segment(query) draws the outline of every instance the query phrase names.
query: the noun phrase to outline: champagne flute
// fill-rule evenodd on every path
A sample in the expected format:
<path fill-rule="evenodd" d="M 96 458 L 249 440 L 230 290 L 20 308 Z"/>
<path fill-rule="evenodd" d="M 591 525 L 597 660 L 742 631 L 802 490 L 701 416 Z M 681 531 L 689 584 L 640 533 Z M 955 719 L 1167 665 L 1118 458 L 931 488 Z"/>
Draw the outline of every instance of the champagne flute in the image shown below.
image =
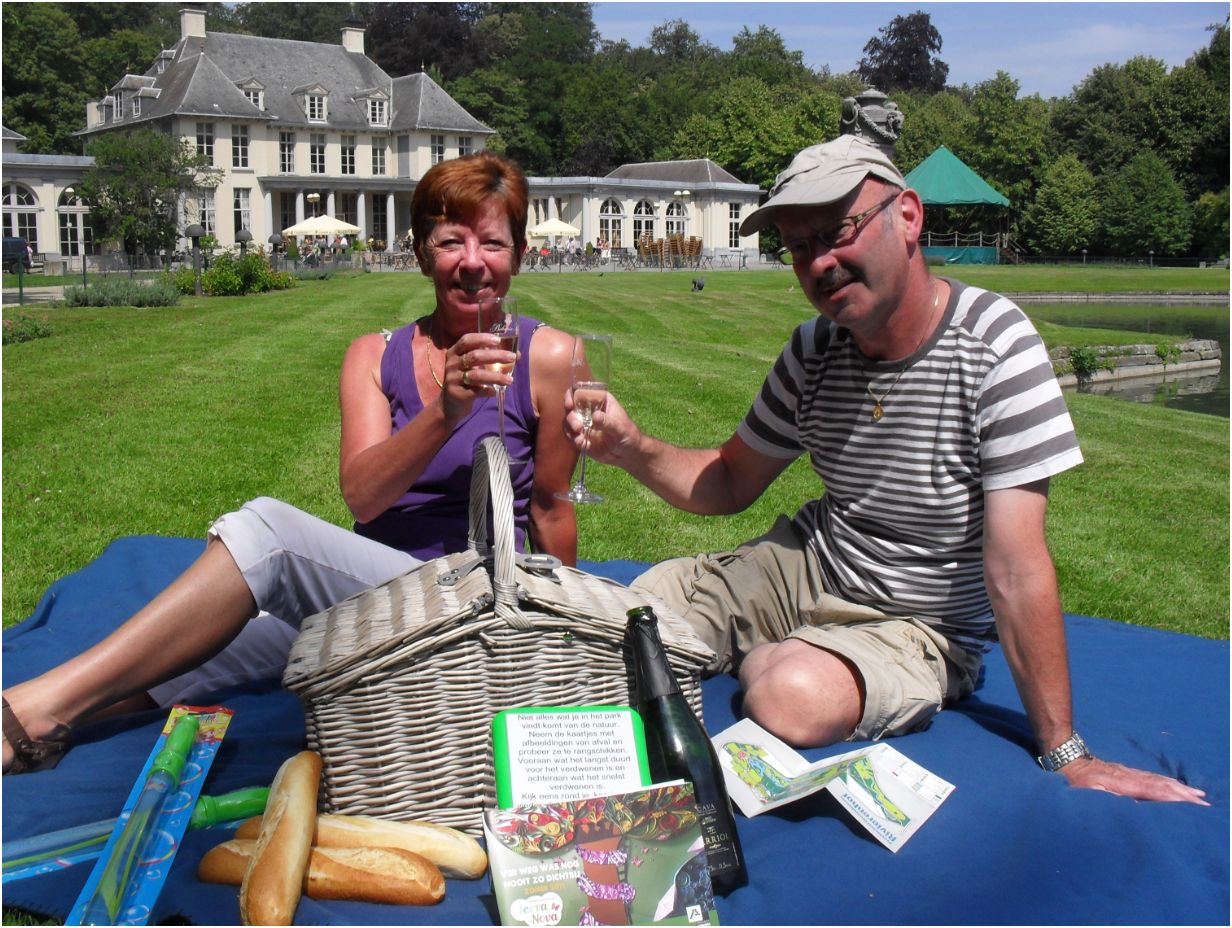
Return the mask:
<path fill-rule="evenodd" d="M 576 503 L 597 503 L 603 501 L 603 497 L 588 489 L 585 484 L 586 469 L 588 457 L 585 445 L 593 425 L 595 411 L 603 408 L 607 396 L 612 356 L 612 335 L 579 334 L 575 337 L 571 368 L 572 378 L 572 396 L 575 409 L 582 419 L 584 430 L 584 445 L 580 455 L 580 466 L 577 479 L 569 491 L 556 494 L 558 498 L 569 500 Z"/>
<path fill-rule="evenodd" d="M 518 348 L 519 315 L 516 298 L 508 296 L 484 298 L 478 303 L 477 326 L 479 332 L 494 334 L 499 337 L 499 347 L 516 355 Z M 500 436 L 502 444 L 508 449 L 505 431 L 505 385 L 494 386 L 497 396 Z M 515 362 L 489 364 L 488 369 L 512 375 Z"/>

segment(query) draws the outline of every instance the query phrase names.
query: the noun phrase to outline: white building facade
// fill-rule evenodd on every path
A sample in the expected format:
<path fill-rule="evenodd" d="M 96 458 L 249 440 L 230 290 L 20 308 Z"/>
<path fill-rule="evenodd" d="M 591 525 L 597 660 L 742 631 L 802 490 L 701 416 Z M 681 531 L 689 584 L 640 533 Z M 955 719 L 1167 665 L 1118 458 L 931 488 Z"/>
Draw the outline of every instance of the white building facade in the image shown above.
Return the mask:
<path fill-rule="evenodd" d="M 181 10 L 181 36 L 174 48 L 164 50 L 144 74 L 125 74 L 104 99 L 88 104 L 84 142 L 106 132 L 148 126 L 186 139 L 219 171 L 217 185 L 199 187 L 176 204 L 179 229 L 197 222 L 225 248 L 234 244 L 239 230 L 247 230 L 257 244 L 315 213 L 332 215 L 358 226 L 375 247 L 393 250 L 410 229 L 410 197 L 419 178 L 436 162 L 483 149 L 494 131 L 470 115 L 425 73 L 393 78 L 365 55 L 363 24 L 353 20 L 344 24 L 338 46 L 206 31 L 204 11 Z M 715 253 L 756 250 L 757 236 L 739 239 L 738 221 L 758 204 L 760 192 L 706 160 L 623 166 L 608 177 L 531 177 L 530 225 L 554 216 L 579 228 L 582 242 L 605 238 L 611 247 L 633 249 L 643 231 L 658 239 L 675 234 L 698 237 Z M 21 135 L 4 130 L 4 234 L 24 235 L 48 262 L 98 251 L 90 236 L 87 211 L 71 190 L 92 159 L 19 153 Z"/>

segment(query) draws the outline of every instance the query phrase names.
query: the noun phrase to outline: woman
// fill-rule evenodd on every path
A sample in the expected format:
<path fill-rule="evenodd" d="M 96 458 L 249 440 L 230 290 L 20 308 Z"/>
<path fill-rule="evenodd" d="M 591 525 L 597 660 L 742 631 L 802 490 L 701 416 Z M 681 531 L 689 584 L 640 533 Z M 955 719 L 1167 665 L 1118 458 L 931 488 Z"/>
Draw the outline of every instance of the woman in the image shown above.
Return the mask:
<path fill-rule="evenodd" d="M 355 533 L 330 525 L 276 500 L 260 498 L 214 522 L 203 555 L 170 586 L 98 645 L 35 679 L 5 690 L 3 709 L 3 770 L 17 772 L 55 763 L 74 727 L 109 714 L 186 701 L 243 681 L 280 676 L 300 621 L 363 589 L 383 583 L 429 558 L 465 548 L 471 460 L 478 441 L 500 430 L 493 387 L 506 385 L 506 434 L 511 456 L 528 464 L 515 470 L 515 520 L 519 538 L 571 565 L 576 562 L 576 526 L 572 506 L 553 495 L 567 488 L 576 455 L 562 431 L 572 337 L 524 318 L 512 376 L 487 367 L 511 358 L 493 335 L 476 332 L 478 300 L 505 294 L 524 254 L 528 187 L 520 169 L 501 157 L 482 152 L 436 165 L 420 181 L 412 199 L 412 231 L 421 271 L 433 281 L 436 300 L 433 313 L 388 335 L 364 335 L 351 344 L 340 375 L 341 432 L 339 485 L 356 522 Z"/>

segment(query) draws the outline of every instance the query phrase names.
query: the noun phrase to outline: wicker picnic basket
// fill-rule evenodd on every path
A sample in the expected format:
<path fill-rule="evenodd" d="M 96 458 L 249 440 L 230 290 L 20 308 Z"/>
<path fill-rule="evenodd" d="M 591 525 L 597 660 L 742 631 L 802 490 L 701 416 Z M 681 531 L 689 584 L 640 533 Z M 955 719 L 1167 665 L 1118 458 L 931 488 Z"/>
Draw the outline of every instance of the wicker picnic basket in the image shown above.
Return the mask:
<path fill-rule="evenodd" d="M 319 803 L 323 811 L 431 821 L 481 834 L 481 810 L 495 802 L 490 725 L 494 715 L 504 709 L 529 706 L 629 705 L 632 693 L 624 637 L 627 609 L 648 604 L 655 608 L 670 662 L 693 709 L 701 716 L 700 672 L 713 653 L 665 603 L 607 579 L 562 566 L 554 559 L 515 555 L 508 455 L 498 439 L 489 438 L 477 449 L 471 487 L 469 550 L 436 559 L 305 620 L 282 681 L 304 704 L 308 744 L 324 760 Z M 487 542 L 489 487 L 494 545 Z"/>

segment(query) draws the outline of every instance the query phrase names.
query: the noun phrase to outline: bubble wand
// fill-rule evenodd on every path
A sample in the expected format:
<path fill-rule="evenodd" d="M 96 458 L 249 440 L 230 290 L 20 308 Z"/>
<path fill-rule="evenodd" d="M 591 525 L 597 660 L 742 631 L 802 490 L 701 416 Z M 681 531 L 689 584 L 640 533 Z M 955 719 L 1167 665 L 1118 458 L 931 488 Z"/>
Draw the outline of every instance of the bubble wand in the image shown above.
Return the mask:
<path fill-rule="evenodd" d="M 134 868 L 151 836 L 156 833 L 155 827 L 165 800 L 177 788 L 189 753 L 196 738 L 199 722 L 195 714 L 186 714 L 177 721 L 163 748 L 155 758 L 145 784 L 120 837 L 113 846 L 94 892 L 84 908 L 80 924 L 93 925 L 114 925 L 130 883 Z"/>

